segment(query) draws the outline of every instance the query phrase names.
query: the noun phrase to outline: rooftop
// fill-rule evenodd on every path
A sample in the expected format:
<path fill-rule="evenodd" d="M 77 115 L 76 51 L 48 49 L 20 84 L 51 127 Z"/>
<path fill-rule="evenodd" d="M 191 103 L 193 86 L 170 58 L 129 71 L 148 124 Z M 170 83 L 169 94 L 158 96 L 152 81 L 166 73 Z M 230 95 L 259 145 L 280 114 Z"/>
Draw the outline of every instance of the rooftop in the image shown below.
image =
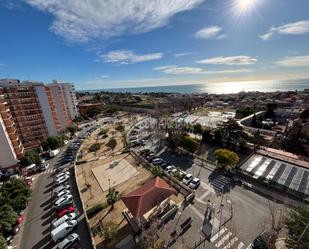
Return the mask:
<path fill-rule="evenodd" d="M 159 204 L 171 195 L 176 194 L 176 190 L 173 188 L 162 179 L 160 177 L 156 177 L 133 191 L 128 193 L 121 198 L 131 213 L 136 219 L 142 216 L 150 210 Z"/>

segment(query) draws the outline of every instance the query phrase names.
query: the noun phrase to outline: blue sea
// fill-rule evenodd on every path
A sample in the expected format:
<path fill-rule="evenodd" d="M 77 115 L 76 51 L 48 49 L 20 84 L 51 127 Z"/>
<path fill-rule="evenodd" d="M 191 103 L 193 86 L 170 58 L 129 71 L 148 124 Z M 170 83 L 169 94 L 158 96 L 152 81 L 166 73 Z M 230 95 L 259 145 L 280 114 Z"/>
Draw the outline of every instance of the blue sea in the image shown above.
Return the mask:
<path fill-rule="evenodd" d="M 294 90 L 302 91 L 305 89 L 309 89 L 309 79 L 302 79 L 300 80 L 278 80 L 256 81 L 227 82 L 217 83 L 192 84 L 182 85 L 168 85 L 164 86 L 144 87 L 119 88 L 88 90 L 90 92 L 97 92 L 102 91 L 117 92 L 146 93 L 154 92 L 175 93 L 187 94 L 198 93 L 208 93 L 212 94 L 216 93 L 218 94 L 237 93 L 243 91 L 247 92 L 252 91 L 266 92 L 283 91 L 296 91 Z M 84 90 L 80 92 L 87 91 Z"/>

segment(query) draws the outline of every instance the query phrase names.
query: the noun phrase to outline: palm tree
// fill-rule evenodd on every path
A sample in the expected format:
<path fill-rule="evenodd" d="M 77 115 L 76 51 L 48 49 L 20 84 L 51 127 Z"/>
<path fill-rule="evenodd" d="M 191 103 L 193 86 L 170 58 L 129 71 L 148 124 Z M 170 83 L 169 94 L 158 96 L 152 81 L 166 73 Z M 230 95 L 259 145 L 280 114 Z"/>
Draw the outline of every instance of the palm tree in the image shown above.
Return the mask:
<path fill-rule="evenodd" d="M 107 195 L 106 194 L 107 202 L 110 206 L 111 204 L 111 209 L 113 210 L 115 202 L 119 199 L 119 191 L 115 191 L 117 190 L 113 187 L 109 187 Z"/>

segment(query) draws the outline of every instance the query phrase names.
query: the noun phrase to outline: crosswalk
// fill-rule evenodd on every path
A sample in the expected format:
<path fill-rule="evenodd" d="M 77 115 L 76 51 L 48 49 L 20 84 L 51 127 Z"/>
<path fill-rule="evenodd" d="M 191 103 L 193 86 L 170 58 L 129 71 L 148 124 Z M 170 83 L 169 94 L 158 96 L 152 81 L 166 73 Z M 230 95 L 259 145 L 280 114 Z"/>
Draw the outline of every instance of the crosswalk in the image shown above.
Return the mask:
<path fill-rule="evenodd" d="M 57 169 L 50 168 L 40 173 L 40 175 L 43 174 L 53 174 L 56 170 Z"/>
<path fill-rule="evenodd" d="M 251 243 L 250 245 L 246 247 L 244 242 L 240 241 L 238 237 L 231 232 L 228 228 L 224 227 L 222 228 L 210 238 L 210 242 L 212 242 L 215 246 L 216 248 L 221 249 L 251 249 L 252 247 Z"/>
<path fill-rule="evenodd" d="M 227 177 L 220 175 L 218 175 L 210 184 L 214 189 L 217 192 L 223 192 L 227 190 L 231 185 L 231 179 Z"/>

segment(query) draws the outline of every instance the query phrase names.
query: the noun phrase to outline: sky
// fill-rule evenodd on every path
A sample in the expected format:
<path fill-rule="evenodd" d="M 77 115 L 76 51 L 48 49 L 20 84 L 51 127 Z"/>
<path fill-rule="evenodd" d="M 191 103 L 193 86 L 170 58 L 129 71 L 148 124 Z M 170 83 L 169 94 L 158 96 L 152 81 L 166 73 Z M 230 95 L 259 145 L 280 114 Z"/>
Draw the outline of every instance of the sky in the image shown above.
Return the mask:
<path fill-rule="evenodd" d="M 0 78 L 12 78 L 50 82 L 54 79 L 75 83 L 77 89 L 98 89 L 186 84 L 259 80 L 288 79 L 309 79 L 309 0 L 87 0 L 0 0 Z"/>

